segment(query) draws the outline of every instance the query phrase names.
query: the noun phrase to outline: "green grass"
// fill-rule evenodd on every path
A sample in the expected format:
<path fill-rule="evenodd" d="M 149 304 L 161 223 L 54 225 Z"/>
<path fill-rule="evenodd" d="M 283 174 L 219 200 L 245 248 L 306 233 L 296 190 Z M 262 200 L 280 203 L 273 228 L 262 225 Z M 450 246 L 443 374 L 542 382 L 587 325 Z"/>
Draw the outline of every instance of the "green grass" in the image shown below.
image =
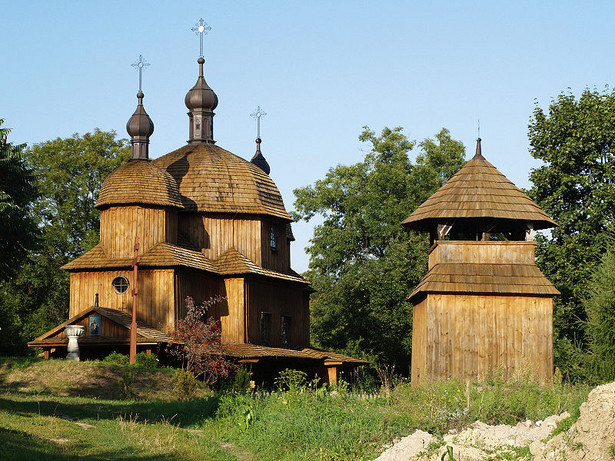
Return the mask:
<path fill-rule="evenodd" d="M 299 388 L 289 392 L 220 393 L 187 401 L 174 400 L 171 392 L 162 390 L 138 391 L 143 382 L 170 378 L 172 371 L 135 369 L 134 387 L 140 398 L 136 400 L 105 399 L 99 396 L 119 392 L 115 382 L 108 383 L 109 390 L 99 389 L 98 396 L 88 381 L 83 379 L 84 370 L 100 383 L 96 373 L 121 379 L 124 367 L 111 372 L 108 364 L 93 362 L 76 363 L 50 361 L 32 363 L 20 369 L 15 365 L 0 365 L 0 459 L 25 460 L 39 459 L 63 460 L 85 458 L 95 460 L 219 460 L 242 459 L 267 460 L 365 460 L 375 458 L 392 439 L 406 435 L 419 428 L 441 436 L 453 428 L 460 429 L 479 419 L 492 424 L 503 423 L 511 424 L 528 419 L 537 420 L 565 411 L 574 414 L 590 389 L 583 386 L 560 385 L 541 386 L 528 379 L 511 380 L 491 379 L 465 387 L 467 383 L 456 381 L 437 382 L 421 387 L 399 384 L 388 396 L 377 394 L 366 395 L 345 390 Z M 66 377 L 79 376 L 81 388 Z"/>

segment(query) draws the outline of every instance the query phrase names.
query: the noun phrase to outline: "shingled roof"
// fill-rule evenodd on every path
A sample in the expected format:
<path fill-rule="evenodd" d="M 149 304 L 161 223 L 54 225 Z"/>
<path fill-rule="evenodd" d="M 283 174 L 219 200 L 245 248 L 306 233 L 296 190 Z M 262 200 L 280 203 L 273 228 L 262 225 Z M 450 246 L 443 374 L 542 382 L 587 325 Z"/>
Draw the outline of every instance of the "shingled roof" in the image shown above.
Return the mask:
<path fill-rule="evenodd" d="M 95 208 L 104 208 L 112 205 L 143 204 L 179 208 L 183 207 L 176 181 L 168 172 L 156 166 L 150 161 L 146 159 L 132 159 L 112 172 L 104 181 Z"/>
<path fill-rule="evenodd" d="M 290 222 L 292 220 L 285 209 L 281 195 L 272 179 L 259 167 L 212 143 L 200 143 L 187 145 L 155 160 L 155 164 L 169 172 L 175 179 L 179 187 L 182 202 L 186 211 L 192 211 L 243 214 L 268 215 Z"/>
<path fill-rule="evenodd" d="M 283 273 L 260 267 L 238 251 L 233 249 L 228 250 L 215 260 L 208 259 L 201 252 L 166 243 L 159 243 L 141 255 L 138 267 L 187 267 L 221 275 L 244 275 L 249 274 L 265 276 L 309 285 L 308 281 L 292 270 Z M 70 271 L 131 268 L 133 258 L 109 258 L 104 249 L 103 245 L 99 243 L 88 252 L 63 266 L 62 269 Z"/>
<path fill-rule="evenodd" d="M 552 296 L 560 293 L 547 278 L 543 275 L 535 264 L 518 264 L 440 263 L 431 268 L 408 298 L 414 302 L 421 293 L 458 293 L 514 295 L 530 294 L 534 296 Z"/>
<path fill-rule="evenodd" d="M 557 225 L 544 211 L 482 156 L 480 138 L 477 141 L 476 155 L 442 187 L 414 211 L 402 224 L 411 229 L 426 231 L 430 230 L 437 224 L 448 220 L 474 218 L 485 218 L 514 220 L 533 223 L 534 229 L 541 229 L 553 227 Z"/>
<path fill-rule="evenodd" d="M 322 362 L 326 365 L 332 362 L 340 362 L 350 364 L 367 364 L 367 361 L 332 352 L 309 348 L 298 349 L 280 348 L 248 344 L 243 343 L 241 344 L 231 344 L 223 345 L 224 352 L 229 356 L 241 359 L 280 358 L 286 358 L 310 360 L 317 362 Z"/>
<path fill-rule="evenodd" d="M 69 319 L 63 323 L 48 331 L 34 340 L 27 344 L 31 347 L 39 347 L 52 344 L 64 343 L 68 343 L 68 338 L 56 336 L 62 332 L 67 325 L 75 324 L 91 314 L 95 312 L 130 331 L 132 316 L 126 312 L 108 308 L 92 306 Z M 137 319 L 137 343 L 142 344 L 156 344 L 162 342 L 171 342 L 172 338 L 164 333 L 146 324 Z M 78 340 L 80 344 L 97 343 L 128 342 L 128 337 L 109 338 L 105 337 L 91 337 L 86 335 Z"/>

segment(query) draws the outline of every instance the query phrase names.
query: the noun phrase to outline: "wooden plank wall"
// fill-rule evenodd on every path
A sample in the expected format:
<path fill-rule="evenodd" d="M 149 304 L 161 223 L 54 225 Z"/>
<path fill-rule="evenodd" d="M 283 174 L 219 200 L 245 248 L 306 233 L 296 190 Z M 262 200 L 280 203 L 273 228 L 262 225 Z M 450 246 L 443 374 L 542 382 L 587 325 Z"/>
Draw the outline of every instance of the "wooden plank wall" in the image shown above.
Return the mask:
<path fill-rule="evenodd" d="M 291 316 L 290 347 L 296 348 L 309 346 L 309 297 L 302 286 L 290 283 L 279 282 L 275 283 L 268 280 L 254 279 L 248 279 L 247 284 L 248 330 L 248 343 L 260 344 L 261 340 L 260 333 L 260 322 L 261 312 L 271 313 L 271 332 L 270 345 L 274 347 L 281 347 L 281 336 L 282 316 Z"/>
<path fill-rule="evenodd" d="M 101 315 L 101 324 L 100 335 L 95 336 L 96 338 L 101 337 L 125 338 L 130 336 L 130 331 Z M 88 316 L 72 324 L 81 325 L 85 327 L 85 332 L 79 337 L 81 338 L 89 337 L 89 316 Z M 51 338 L 68 338 L 63 329 L 50 337 Z"/>
<path fill-rule="evenodd" d="M 540 381 L 546 382 L 552 378 L 553 362 L 552 299 L 539 297 L 429 294 L 426 300 L 426 312 L 425 325 L 421 321 L 413 327 L 413 335 L 420 334 L 419 328 L 425 329 L 426 339 L 425 358 L 421 356 L 422 348 L 412 351 L 413 377 L 420 372 L 414 370 L 415 362 L 419 367 L 424 359 L 428 378 L 466 378 L 475 379 L 483 377 L 491 370 L 502 367 L 505 375 L 531 370 Z"/>
<path fill-rule="evenodd" d="M 439 263 L 471 263 L 494 264 L 535 264 L 535 242 L 507 241 L 491 241 L 487 242 L 481 241 L 447 241 L 441 240 L 436 242 L 429 255 L 429 269 Z"/>
<path fill-rule="evenodd" d="M 135 237 L 139 236 L 141 254 L 160 242 L 177 243 L 177 211 L 154 208 L 145 208 L 138 206 L 125 206 L 123 207 L 112 207 L 101 211 L 100 222 L 100 237 L 102 245 L 110 258 L 133 258 Z"/>
<path fill-rule="evenodd" d="M 227 299 L 228 315 L 220 317 L 222 332 L 222 343 L 245 343 L 245 291 L 244 278 L 230 278 L 224 280 Z"/>
<path fill-rule="evenodd" d="M 214 276 L 200 272 L 183 269 L 178 269 L 175 276 L 175 310 L 177 319 L 183 319 L 186 314 L 185 301 L 188 296 L 192 297 L 196 305 L 200 304 L 216 295 L 226 296 L 226 288 L 224 282 L 220 277 Z M 208 313 L 217 320 L 220 320 L 222 316 L 228 316 L 228 305 L 227 301 L 213 305 Z"/>
<path fill-rule="evenodd" d="M 286 223 L 279 221 L 263 220 L 261 228 L 262 265 L 265 268 L 281 272 L 287 272 L 290 268 L 290 242 L 287 238 L 286 231 Z M 278 237 L 277 242 L 277 248 L 275 251 L 271 249 L 271 226 L 275 224 Z"/>
<path fill-rule="evenodd" d="M 192 242 L 200 249 L 207 258 L 215 259 L 232 247 L 259 265 L 262 263 L 261 252 L 261 219 L 244 217 L 230 218 L 217 215 L 190 214 L 180 216 L 179 221 L 180 231 L 188 236 Z"/>
<path fill-rule="evenodd" d="M 95 294 L 99 292 L 99 306 L 121 310 L 130 313 L 132 312 L 132 271 L 126 270 L 118 271 L 90 272 L 77 272 L 71 273 L 70 284 L 70 297 L 69 318 L 94 305 Z M 170 269 L 161 269 L 157 270 L 139 270 L 139 301 L 137 317 L 151 326 L 165 332 L 171 332 L 174 327 L 174 271 Z M 118 276 L 124 276 L 129 280 L 130 286 L 124 294 L 118 294 L 112 286 L 112 280 Z"/>
<path fill-rule="evenodd" d="M 418 383 L 422 382 L 425 371 L 426 363 L 426 340 L 427 334 L 426 323 L 427 301 L 426 299 L 413 307 L 412 351 L 411 374 L 411 383 Z"/>

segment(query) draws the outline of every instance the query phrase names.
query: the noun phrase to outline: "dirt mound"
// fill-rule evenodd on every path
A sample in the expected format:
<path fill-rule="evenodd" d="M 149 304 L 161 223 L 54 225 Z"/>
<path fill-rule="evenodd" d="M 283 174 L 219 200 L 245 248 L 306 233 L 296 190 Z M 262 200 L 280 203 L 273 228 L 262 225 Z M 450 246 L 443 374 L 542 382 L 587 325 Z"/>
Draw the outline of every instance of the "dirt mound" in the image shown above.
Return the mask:
<path fill-rule="evenodd" d="M 545 444 L 537 443 L 530 447 L 536 461 L 559 460 L 575 461 L 580 460 L 589 461 L 611 461 L 615 458 L 610 450 L 615 443 L 615 382 L 600 386 L 591 391 L 586 402 L 581 405 L 579 419 L 569 430 L 558 435 Z"/>
<path fill-rule="evenodd" d="M 452 447 L 455 458 L 465 461 L 482 461 L 487 459 L 529 459 L 523 457 L 529 451 L 536 461 L 613 461 L 614 457 L 611 453 L 611 448 L 615 443 L 615 382 L 595 388 L 580 409 L 580 418 L 569 430 L 561 433 L 545 443 L 550 435 L 560 422 L 569 417 L 567 412 L 538 422 L 526 421 L 513 426 L 500 425 L 490 426 L 481 422 L 476 422 L 467 429 L 457 434 L 450 434 L 439 440 L 426 432 L 418 431 L 400 440 L 384 452 L 376 461 L 394 461 L 398 460 L 423 461 L 439 461 L 448 448 Z"/>

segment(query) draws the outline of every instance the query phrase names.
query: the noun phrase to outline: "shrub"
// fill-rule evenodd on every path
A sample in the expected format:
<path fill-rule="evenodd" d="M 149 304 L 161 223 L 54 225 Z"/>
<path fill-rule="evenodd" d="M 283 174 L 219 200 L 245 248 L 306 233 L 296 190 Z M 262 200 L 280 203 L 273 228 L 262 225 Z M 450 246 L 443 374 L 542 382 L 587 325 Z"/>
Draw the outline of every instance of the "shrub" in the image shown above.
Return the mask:
<path fill-rule="evenodd" d="M 241 366 L 237 372 L 234 378 L 232 389 L 237 392 L 246 392 L 250 390 L 251 373 L 245 366 Z"/>
<path fill-rule="evenodd" d="M 122 398 L 126 400 L 130 399 L 134 397 L 134 391 L 133 387 L 134 379 L 133 371 L 130 369 L 126 369 L 123 374 L 122 379 L 119 383 L 120 391 L 122 395 Z"/>
<path fill-rule="evenodd" d="M 306 383 L 307 374 L 302 371 L 294 369 L 286 369 L 279 372 L 278 378 L 275 379 L 275 383 L 279 388 L 281 390 L 287 390 L 290 392 L 296 392 L 304 388 Z"/>
<path fill-rule="evenodd" d="M 206 384 L 210 385 L 226 378 L 237 370 L 237 364 L 225 357 L 221 342 L 221 330 L 218 322 L 211 317 L 207 318 L 207 311 L 212 305 L 224 301 L 224 297 L 216 296 L 197 306 L 191 297 L 186 297 L 186 305 L 187 313 L 185 318 L 177 322 L 174 337 L 174 342 L 169 347 L 168 352 L 182 361 L 186 365 L 186 369 L 197 377 L 201 377 Z"/>
<path fill-rule="evenodd" d="M 154 369 L 159 366 L 158 357 L 154 354 L 149 354 L 149 355 L 144 352 L 137 353 L 135 358 L 136 360 L 135 365 L 149 369 Z"/>
<path fill-rule="evenodd" d="M 180 400 L 184 401 L 193 399 L 196 395 L 198 388 L 198 383 L 193 373 L 182 369 L 177 369 L 174 374 L 173 381 L 173 390 L 176 397 Z"/>
<path fill-rule="evenodd" d="M 106 363 L 120 366 L 124 366 L 129 364 L 129 358 L 127 355 L 119 353 L 114 351 L 103 359 L 103 363 Z"/>

